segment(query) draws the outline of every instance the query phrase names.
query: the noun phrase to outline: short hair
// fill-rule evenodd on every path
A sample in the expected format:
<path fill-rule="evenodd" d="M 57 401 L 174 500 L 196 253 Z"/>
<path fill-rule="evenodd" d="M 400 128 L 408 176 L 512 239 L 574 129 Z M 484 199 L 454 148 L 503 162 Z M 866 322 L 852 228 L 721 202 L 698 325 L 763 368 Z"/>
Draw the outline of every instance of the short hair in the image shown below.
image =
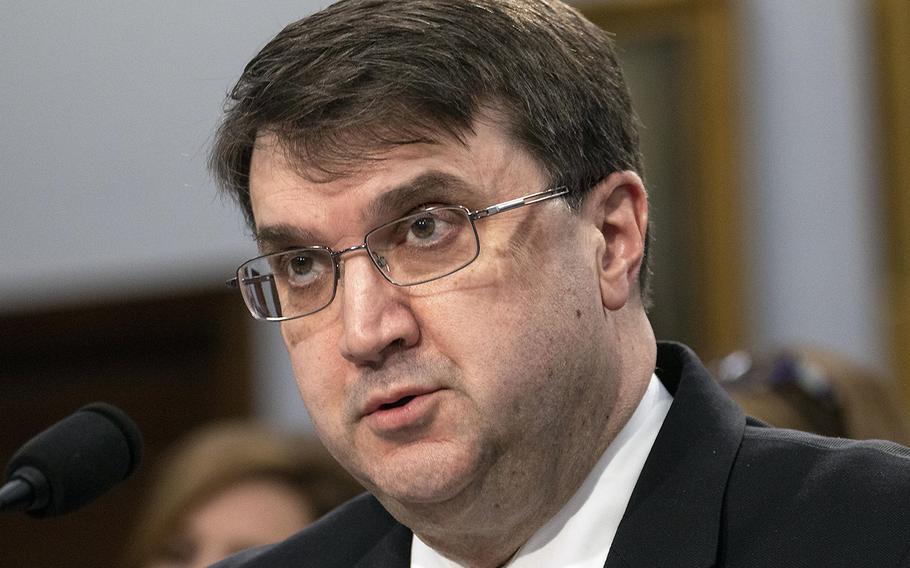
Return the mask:
<path fill-rule="evenodd" d="M 250 162 L 257 135 L 271 132 L 290 158 L 332 178 L 396 145 L 437 141 L 446 135 L 462 141 L 483 112 L 500 119 L 507 133 L 541 165 L 553 184 L 568 187 L 567 203 L 576 211 L 590 188 L 615 171 L 632 170 L 643 174 L 636 120 L 610 35 L 558 0 L 344 0 L 287 26 L 251 60 L 226 100 L 224 119 L 214 138 L 209 165 L 217 183 L 240 205 L 251 227 L 255 226 L 249 195 Z M 648 271 L 645 259 L 638 277 L 642 300 L 648 304 Z"/>

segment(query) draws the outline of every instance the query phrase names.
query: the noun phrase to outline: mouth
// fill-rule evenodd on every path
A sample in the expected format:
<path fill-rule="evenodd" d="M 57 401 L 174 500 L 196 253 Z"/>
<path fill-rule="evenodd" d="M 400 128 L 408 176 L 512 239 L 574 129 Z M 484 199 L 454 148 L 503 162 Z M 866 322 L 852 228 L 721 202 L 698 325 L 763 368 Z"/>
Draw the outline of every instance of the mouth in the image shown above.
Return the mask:
<path fill-rule="evenodd" d="M 386 410 L 401 407 L 406 405 L 418 395 L 407 395 L 393 402 L 388 403 L 384 403 L 379 406 L 377 410 Z"/>
<path fill-rule="evenodd" d="M 412 430 L 422 424 L 427 424 L 434 414 L 438 401 L 435 395 L 443 389 L 437 388 L 405 388 L 372 398 L 365 408 L 362 417 L 374 431 L 389 434 L 396 431 Z"/>
<path fill-rule="evenodd" d="M 370 398 L 364 409 L 362 415 L 367 416 L 379 412 L 388 411 L 404 407 L 416 399 L 433 393 L 442 389 L 434 388 L 421 388 L 408 387 L 396 389 L 386 394 L 377 395 Z"/>

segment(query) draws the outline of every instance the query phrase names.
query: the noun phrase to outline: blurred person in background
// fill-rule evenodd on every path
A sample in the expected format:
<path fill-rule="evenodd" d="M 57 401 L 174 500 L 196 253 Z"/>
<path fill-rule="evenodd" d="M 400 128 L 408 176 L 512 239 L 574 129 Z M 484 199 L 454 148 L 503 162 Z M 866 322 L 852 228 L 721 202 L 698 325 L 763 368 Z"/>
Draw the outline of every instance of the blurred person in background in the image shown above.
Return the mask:
<path fill-rule="evenodd" d="M 857 365 L 842 355 L 823 348 L 804 346 L 790 346 L 770 351 L 736 351 L 709 365 L 714 374 L 733 399 L 740 404 L 746 413 L 777 427 L 808 431 L 820 435 L 856 439 L 883 439 L 906 445 L 910 444 L 910 418 L 901 409 L 898 393 L 879 375 Z"/>
<path fill-rule="evenodd" d="M 129 568 L 202 568 L 242 549 L 279 541 L 302 529 L 342 502 L 362 491 L 361 487 L 339 467 L 318 442 L 309 438 L 282 435 L 252 423 L 229 422 L 206 426 L 190 434 L 171 449 L 160 463 L 127 549 L 124 565 Z"/>

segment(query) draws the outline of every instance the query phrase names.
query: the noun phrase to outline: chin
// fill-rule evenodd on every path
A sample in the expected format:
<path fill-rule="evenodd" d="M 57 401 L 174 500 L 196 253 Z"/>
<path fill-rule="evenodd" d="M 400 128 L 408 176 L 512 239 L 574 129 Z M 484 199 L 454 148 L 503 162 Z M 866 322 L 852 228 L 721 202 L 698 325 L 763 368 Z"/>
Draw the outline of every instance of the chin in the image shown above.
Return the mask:
<path fill-rule="evenodd" d="M 373 468 L 368 480 L 371 491 L 382 501 L 391 500 L 404 506 L 441 504 L 455 500 L 469 488 L 473 480 L 480 478 L 481 461 L 477 452 L 448 442 L 433 442 L 413 445 L 400 449 Z"/>

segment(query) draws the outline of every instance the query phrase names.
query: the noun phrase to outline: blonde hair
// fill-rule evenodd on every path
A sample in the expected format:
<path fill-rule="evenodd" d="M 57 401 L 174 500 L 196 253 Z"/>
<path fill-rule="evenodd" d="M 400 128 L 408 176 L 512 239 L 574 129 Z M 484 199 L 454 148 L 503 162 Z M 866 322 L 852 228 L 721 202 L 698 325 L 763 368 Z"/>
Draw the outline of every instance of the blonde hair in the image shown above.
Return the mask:
<path fill-rule="evenodd" d="M 166 541 L 178 528 L 187 515 L 199 505 L 225 489 L 242 481 L 265 478 L 277 480 L 298 491 L 319 517 L 363 490 L 329 455 L 318 441 L 310 437 L 282 435 L 255 424 L 244 422 L 230 422 L 206 426 L 190 434 L 167 452 L 156 471 L 146 502 L 139 515 L 125 555 L 125 567 L 140 567 L 160 553 Z"/>

